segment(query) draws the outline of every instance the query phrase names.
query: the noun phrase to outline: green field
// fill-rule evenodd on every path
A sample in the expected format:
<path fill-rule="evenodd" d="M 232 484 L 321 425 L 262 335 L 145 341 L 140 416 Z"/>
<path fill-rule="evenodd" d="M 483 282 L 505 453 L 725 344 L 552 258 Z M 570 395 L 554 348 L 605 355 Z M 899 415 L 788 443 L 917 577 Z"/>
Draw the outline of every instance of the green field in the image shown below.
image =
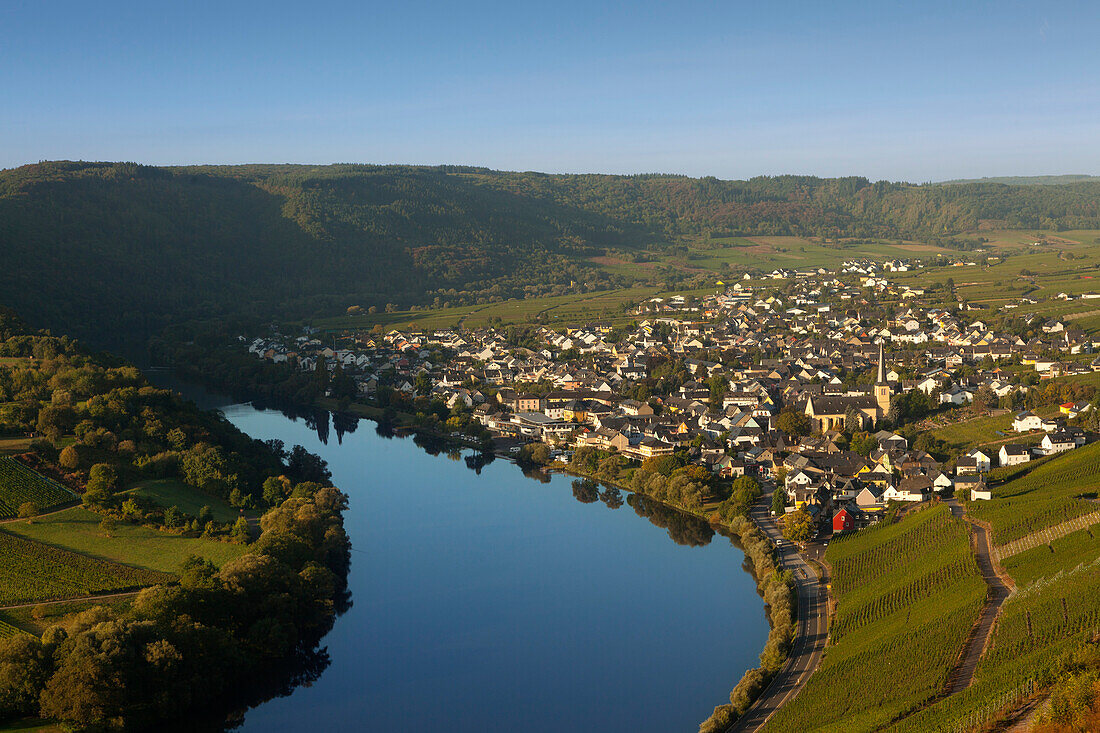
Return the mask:
<path fill-rule="evenodd" d="M 39 512 L 76 501 L 78 496 L 68 489 L 25 466 L 15 459 L 7 456 L 0 456 L 0 518 L 16 517 L 20 506 L 26 503 L 33 503 Z"/>
<path fill-rule="evenodd" d="M 0 533 L 0 604 L 16 604 L 68 598 L 152 585 L 171 579 L 167 574 L 84 556 L 67 550 L 17 537 L 4 531 Z"/>
<path fill-rule="evenodd" d="M 1003 545 L 1039 530 L 1097 510 L 1097 504 L 1079 497 L 1089 494 L 1095 496 L 1100 475 L 1100 443 L 1094 443 L 1053 458 L 1025 474 L 994 489 L 992 500 L 971 502 L 968 509 L 976 518 L 987 521 L 992 525 L 994 544 Z"/>
<path fill-rule="evenodd" d="M 164 508 L 174 506 L 190 516 L 198 516 L 203 506 L 209 506 L 215 520 L 222 523 L 233 522 L 240 516 L 240 512 L 221 498 L 206 494 L 195 488 L 173 479 L 156 479 L 137 483 L 126 493 L 145 498 Z"/>
<path fill-rule="evenodd" d="M 832 589 L 838 601 L 825 658 L 799 695 L 778 711 L 768 722 L 764 731 L 876 731 L 940 694 L 985 599 L 986 588 L 970 550 L 968 528 L 952 517 L 948 506 L 942 505 L 916 512 L 897 524 L 873 527 L 830 543 L 826 556 L 833 568 Z"/>
<path fill-rule="evenodd" d="M 196 555 L 209 559 L 219 565 L 248 551 L 245 546 L 211 540 L 184 537 L 139 526 L 121 523 L 107 536 L 98 526 L 102 517 L 81 507 L 75 507 L 50 516 L 36 519 L 32 522 L 13 522 L 5 525 L 5 531 L 93 557 L 118 562 L 165 573 L 175 573 L 187 556 Z"/>

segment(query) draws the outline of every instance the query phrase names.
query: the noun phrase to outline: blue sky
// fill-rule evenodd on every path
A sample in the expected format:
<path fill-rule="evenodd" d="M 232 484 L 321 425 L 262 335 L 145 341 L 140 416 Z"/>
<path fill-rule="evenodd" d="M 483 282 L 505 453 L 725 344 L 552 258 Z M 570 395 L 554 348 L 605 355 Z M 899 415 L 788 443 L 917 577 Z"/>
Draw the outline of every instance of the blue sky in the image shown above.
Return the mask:
<path fill-rule="evenodd" d="M 981 176 L 1100 172 L 1100 3 L 1040 2 L 633 2 L 280 2 L 112 2 L 3 0 L 0 14 L 0 168 L 46 159 L 131 160 L 155 164 L 274 162 L 452 163 L 549 172 L 666 172 L 739 178 L 762 174 L 803 173 L 919 181 Z"/>

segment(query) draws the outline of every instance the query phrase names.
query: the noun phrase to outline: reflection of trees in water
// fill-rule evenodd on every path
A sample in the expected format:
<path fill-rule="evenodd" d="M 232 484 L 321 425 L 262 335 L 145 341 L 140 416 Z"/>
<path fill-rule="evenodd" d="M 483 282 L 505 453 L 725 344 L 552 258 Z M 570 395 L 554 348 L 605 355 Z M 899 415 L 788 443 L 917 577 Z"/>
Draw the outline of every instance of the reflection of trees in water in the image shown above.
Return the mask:
<path fill-rule="evenodd" d="M 359 421 L 359 417 L 350 413 L 333 413 L 332 419 L 338 442 L 342 446 L 342 440 L 344 435 L 354 433 L 358 426 Z"/>
<path fill-rule="evenodd" d="M 473 453 L 465 457 L 465 462 L 467 467 L 475 472 L 475 474 L 480 475 L 483 468 L 493 462 L 497 457 L 491 453 Z"/>
<path fill-rule="evenodd" d="M 627 496 L 627 502 L 639 516 L 644 517 L 657 526 L 667 529 L 670 538 L 678 544 L 690 546 L 703 546 L 709 544 L 714 534 L 713 528 L 703 520 L 669 508 L 644 495 L 635 493 Z"/>
<path fill-rule="evenodd" d="M 414 444 L 430 455 L 435 456 L 439 455 L 446 447 L 446 442 L 442 439 L 432 434 L 421 432 L 416 432 L 412 435 Z"/>
<path fill-rule="evenodd" d="M 583 479 L 577 479 L 572 482 L 572 488 L 573 496 L 579 501 L 583 503 L 595 503 L 599 498 L 598 483 L 591 479 L 585 478 Z"/>
<path fill-rule="evenodd" d="M 600 492 L 599 497 L 609 509 L 618 509 L 623 505 L 624 501 L 621 492 L 618 487 L 610 486 Z"/>
<path fill-rule="evenodd" d="M 540 483 L 549 483 L 551 479 L 551 475 L 539 467 L 533 467 L 521 469 L 524 476 Z"/>
<path fill-rule="evenodd" d="M 273 663 L 255 670 L 248 678 L 250 684 L 231 690 L 230 697 L 220 700 L 207 698 L 181 721 L 158 723 L 157 730 L 167 733 L 219 733 L 239 728 L 246 720 L 248 711 L 276 698 L 290 696 L 298 687 L 310 686 L 319 679 L 332 662 L 326 648 L 319 646 L 321 640 L 331 629 L 337 618 L 351 608 L 351 595 L 346 590 L 335 598 L 336 616 L 301 640 L 298 651 L 289 659 L 282 663 Z"/>
<path fill-rule="evenodd" d="M 325 410 L 314 410 L 304 416 L 305 423 L 311 430 L 315 430 L 321 443 L 327 445 L 329 436 L 330 426 L 330 413 Z"/>

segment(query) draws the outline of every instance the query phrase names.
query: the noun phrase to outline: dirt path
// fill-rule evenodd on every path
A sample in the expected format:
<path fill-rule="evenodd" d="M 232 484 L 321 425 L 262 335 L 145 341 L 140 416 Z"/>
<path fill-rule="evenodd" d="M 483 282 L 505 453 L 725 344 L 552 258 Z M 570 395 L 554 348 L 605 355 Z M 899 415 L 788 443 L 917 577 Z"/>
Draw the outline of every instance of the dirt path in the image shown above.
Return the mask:
<path fill-rule="evenodd" d="M 989 534 L 986 528 L 965 516 L 965 511 L 956 500 L 950 500 L 949 505 L 954 516 L 968 522 L 972 528 L 972 547 L 981 572 L 983 581 L 987 584 L 987 597 L 982 609 L 977 623 L 972 630 L 967 642 L 963 655 L 949 678 L 948 687 L 948 694 L 954 694 L 966 689 L 972 684 L 978 664 L 988 645 L 997 618 L 1004 603 L 1012 593 L 1011 588 L 999 574 L 993 563 L 989 541 Z"/>

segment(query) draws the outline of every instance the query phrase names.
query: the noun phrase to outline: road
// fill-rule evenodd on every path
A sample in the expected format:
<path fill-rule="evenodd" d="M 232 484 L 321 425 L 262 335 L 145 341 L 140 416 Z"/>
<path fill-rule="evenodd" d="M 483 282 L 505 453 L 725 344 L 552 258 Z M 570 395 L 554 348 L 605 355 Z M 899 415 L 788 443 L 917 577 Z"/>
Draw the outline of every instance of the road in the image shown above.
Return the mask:
<path fill-rule="evenodd" d="M 779 708 L 797 695 L 820 662 L 825 648 L 828 630 L 827 577 L 819 579 L 813 568 L 792 544 L 785 542 L 776 551 L 783 568 L 794 571 L 797 594 L 797 622 L 798 634 L 793 642 L 791 654 L 787 662 L 758 699 L 729 729 L 730 733 L 748 733 L 759 730 Z M 767 495 L 758 500 L 751 512 L 752 518 L 759 528 L 773 541 L 781 540 L 782 536 L 776 523 L 770 515 L 771 497 Z M 806 557 L 818 561 L 825 552 L 822 543 L 811 543 L 806 550 Z"/>

